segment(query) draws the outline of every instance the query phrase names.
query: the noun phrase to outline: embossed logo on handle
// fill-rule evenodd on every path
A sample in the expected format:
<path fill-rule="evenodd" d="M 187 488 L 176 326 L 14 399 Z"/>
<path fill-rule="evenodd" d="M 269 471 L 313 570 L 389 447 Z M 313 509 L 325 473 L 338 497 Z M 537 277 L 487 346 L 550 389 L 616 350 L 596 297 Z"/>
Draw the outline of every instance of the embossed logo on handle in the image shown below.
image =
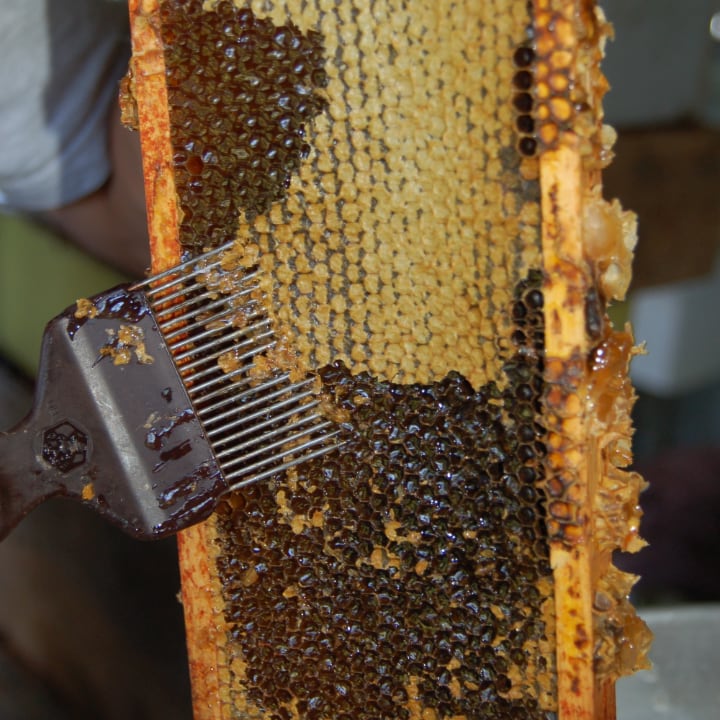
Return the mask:
<path fill-rule="evenodd" d="M 42 457 L 45 462 L 63 473 L 67 473 L 85 463 L 88 455 L 88 440 L 87 435 L 68 420 L 64 420 L 53 427 L 44 430 L 42 438 Z"/>

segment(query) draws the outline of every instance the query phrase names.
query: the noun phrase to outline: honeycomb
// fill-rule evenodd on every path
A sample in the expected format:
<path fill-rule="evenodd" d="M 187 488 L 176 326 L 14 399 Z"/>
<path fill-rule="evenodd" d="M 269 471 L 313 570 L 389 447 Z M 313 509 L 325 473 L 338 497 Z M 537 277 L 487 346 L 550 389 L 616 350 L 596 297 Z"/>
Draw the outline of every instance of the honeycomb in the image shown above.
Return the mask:
<path fill-rule="evenodd" d="M 380 378 L 400 382 L 431 382 L 455 369 L 476 385 L 498 374 L 502 362 L 490 337 L 509 344 L 512 323 L 497 308 L 508 307 L 514 286 L 531 266 L 538 266 L 539 191 L 526 150 L 532 136 L 530 111 L 518 114 L 519 88 L 530 74 L 532 29 L 526 4 L 512 1 L 513 38 L 484 32 L 497 12 L 491 2 L 473 10 L 470 25 L 464 15 L 449 12 L 437 36 L 428 34 L 425 25 L 436 17 L 435 4 L 398 10 L 387 2 L 322 10 L 311 3 L 302 12 L 281 3 L 184 2 L 168 0 L 159 4 L 157 22 L 162 43 L 170 121 L 170 164 L 178 199 L 178 240 L 191 253 L 238 235 L 245 248 L 257 248 L 278 325 L 289 336 L 308 368 L 319 368 L 339 358 L 355 371 L 369 370 Z M 486 112 L 478 96 L 497 97 L 499 105 Z M 498 51 L 509 60 L 491 73 Z M 394 307 L 395 323 L 386 322 L 389 306 Z M 469 323 L 468 331 L 459 338 L 455 329 Z M 452 292 L 444 278 L 455 278 Z M 363 53 L 362 72 L 358 69 L 359 52 Z"/>
<path fill-rule="evenodd" d="M 491 383 L 476 390 L 457 372 L 432 385 L 379 382 L 367 372 L 354 375 L 339 361 L 319 371 L 324 390 L 345 413 L 346 444 L 342 451 L 305 465 L 296 472 L 231 496 L 219 511 L 221 553 L 218 563 L 233 646 L 244 664 L 230 695 L 240 694 L 267 718 L 390 718 L 436 717 L 541 718 L 554 704 L 552 577 L 544 518 L 542 429 L 534 422 L 542 393 L 542 298 L 538 273 L 520 286 L 511 314 L 518 318 L 517 349 L 505 365 L 506 387 Z"/>
<path fill-rule="evenodd" d="M 601 126 L 604 81 L 598 67 L 608 29 L 594 3 L 583 0 L 419 0 L 411 4 L 398 0 L 131 0 L 136 47 L 130 91 L 137 103 L 141 135 L 168 123 L 167 144 L 143 141 L 156 258 L 177 244 L 190 255 L 235 236 L 237 256 L 260 267 L 265 304 L 295 373 L 316 375 L 326 415 L 341 424 L 346 443 L 336 452 L 226 497 L 211 523 L 181 536 L 184 594 L 198 718 L 469 720 L 473 718 L 578 718 L 600 713 L 608 681 L 643 664 L 647 640 L 626 599 L 631 582 L 609 563 L 615 548 L 636 549 L 640 479 L 628 472 L 631 394 L 627 376 L 633 337 L 610 329 L 605 306 L 627 288 L 634 227 L 632 216 L 601 198 L 598 172 L 611 158 L 612 132 Z M 160 115 L 152 82 L 162 74 L 168 105 Z M 155 192 L 171 175 L 174 189 Z"/>
<path fill-rule="evenodd" d="M 291 178 L 309 152 L 306 136 L 306 124 L 326 107 L 326 100 L 317 90 L 328 85 L 319 33 L 311 31 L 304 35 L 292 22 L 277 27 L 270 19 L 257 17 L 248 9 L 238 10 L 229 2 L 218 3 L 212 12 L 204 12 L 201 3 L 176 0 L 160 5 L 160 18 L 165 49 L 166 84 L 173 121 L 171 126 L 172 160 L 181 209 L 180 241 L 183 246 L 196 250 L 231 240 L 241 211 L 249 220 L 268 211 L 273 203 L 285 197 Z"/>

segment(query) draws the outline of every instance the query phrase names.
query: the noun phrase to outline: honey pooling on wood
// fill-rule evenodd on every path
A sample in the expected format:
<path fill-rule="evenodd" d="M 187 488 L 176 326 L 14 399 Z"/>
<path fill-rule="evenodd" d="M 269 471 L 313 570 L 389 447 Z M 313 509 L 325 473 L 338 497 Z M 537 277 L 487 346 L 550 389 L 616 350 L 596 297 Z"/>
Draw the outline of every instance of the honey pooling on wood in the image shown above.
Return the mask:
<path fill-rule="evenodd" d="M 341 362 L 320 370 L 324 392 L 345 415 L 347 442 L 341 452 L 301 467 L 287 477 L 239 491 L 219 510 L 224 550 L 218 562 L 231 636 L 231 652 L 241 660 L 231 687 L 255 707 L 256 716 L 275 720 L 459 718 L 543 718 L 554 707 L 552 586 L 542 494 L 543 431 L 536 421 L 542 390 L 542 301 L 537 273 L 519 287 L 511 312 L 517 323 L 516 350 L 504 367 L 505 387 L 491 382 L 476 391 L 456 372 L 430 385 L 382 383 L 365 372 L 354 377 Z"/>
<path fill-rule="evenodd" d="M 319 92 L 327 83 L 320 35 L 312 30 L 304 34 L 292 22 L 277 27 L 271 20 L 255 16 L 250 10 L 236 7 L 230 0 L 220 0 L 204 11 L 202 0 L 168 0 L 161 5 L 162 32 L 172 126 L 173 162 L 181 212 L 180 241 L 183 246 L 202 250 L 233 238 L 240 212 L 250 219 L 268 211 L 271 205 L 286 195 L 292 177 L 309 151 L 305 127 L 327 104 Z"/>

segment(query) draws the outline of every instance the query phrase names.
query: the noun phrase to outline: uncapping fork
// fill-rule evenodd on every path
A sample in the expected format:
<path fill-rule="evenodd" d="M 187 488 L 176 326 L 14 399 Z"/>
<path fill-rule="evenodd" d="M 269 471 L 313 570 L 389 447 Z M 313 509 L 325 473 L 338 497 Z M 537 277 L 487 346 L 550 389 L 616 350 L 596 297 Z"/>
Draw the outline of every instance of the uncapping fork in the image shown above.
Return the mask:
<path fill-rule="evenodd" d="M 321 415 L 314 377 L 308 375 L 298 381 L 290 371 L 258 372 L 259 359 L 278 342 L 258 294 L 258 269 L 234 271 L 231 283 L 218 282 L 230 243 L 134 285 L 123 285 L 72 306 L 48 323 L 43 340 L 34 407 L 26 419 L 8 433 L 0 433 L 0 540 L 37 504 L 57 494 L 80 499 L 130 534 L 141 539 L 160 538 L 208 518 L 223 493 L 263 479 L 339 447 L 341 427 Z M 221 367 L 228 356 L 233 362 Z"/>

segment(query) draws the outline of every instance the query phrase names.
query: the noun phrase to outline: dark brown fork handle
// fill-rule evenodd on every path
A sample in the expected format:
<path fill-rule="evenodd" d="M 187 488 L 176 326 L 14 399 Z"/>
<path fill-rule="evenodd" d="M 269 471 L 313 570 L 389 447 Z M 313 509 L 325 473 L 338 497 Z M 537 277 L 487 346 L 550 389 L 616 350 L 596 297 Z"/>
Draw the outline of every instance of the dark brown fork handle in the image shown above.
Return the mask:
<path fill-rule="evenodd" d="M 131 535 L 143 539 L 159 538 L 207 518 L 227 486 L 194 409 L 143 294 L 121 287 L 92 299 L 96 307 L 108 309 L 94 318 L 76 319 L 74 306 L 50 322 L 44 335 L 34 408 L 29 417 L 9 433 L 0 434 L 0 538 L 5 536 L 35 505 L 56 494 L 81 499 Z M 116 365 L 105 350 L 127 325 L 132 325 L 144 342 L 145 354 L 130 353 L 129 361 Z M 117 308 L 131 308 L 131 312 L 120 312 Z"/>
<path fill-rule="evenodd" d="M 63 492 L 63 486 L 58 483 L 53 471 L 43 467 L 36 457 L 33 439 L 36 435 L 27 419 L 10 433 L 0 433 L 0 540 L 4 538 L 22 519 L 29 512 L 44 500 Z"/>

